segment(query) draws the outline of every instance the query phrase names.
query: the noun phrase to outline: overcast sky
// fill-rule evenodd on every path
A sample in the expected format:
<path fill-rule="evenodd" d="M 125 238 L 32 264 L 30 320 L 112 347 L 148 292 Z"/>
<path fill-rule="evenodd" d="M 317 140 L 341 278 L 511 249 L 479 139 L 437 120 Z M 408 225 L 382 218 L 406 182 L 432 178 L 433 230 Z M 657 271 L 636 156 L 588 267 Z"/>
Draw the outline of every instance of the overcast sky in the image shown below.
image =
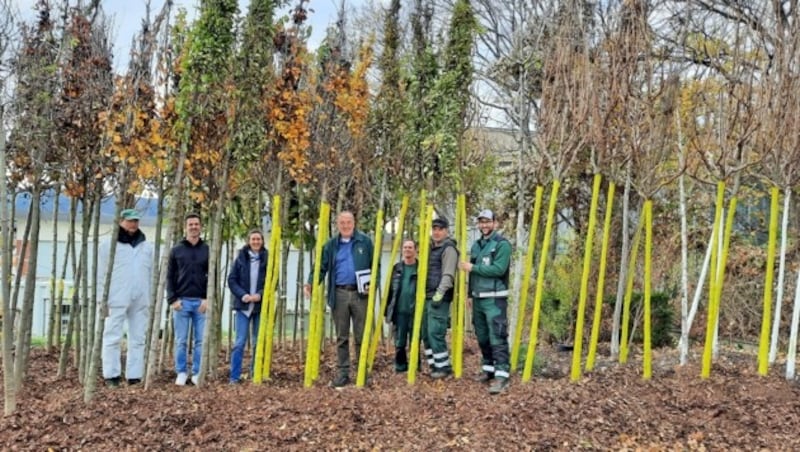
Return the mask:
<path fill-rule="evenodd" d="M 145 13 L 145 0 L 101 0 L 104 10 L 111 18 L 114 42 L 114 66 L 117 72 L 123 72 L 127 64 L 132 36 L 141 28 L 141 21 Z M 313 32 L 309 42 L 310 47 L 316 47 L 323 36 L 328 25 L 335 22 L 338 8 L 342 0 L 311 0 L 306 6 L 314 12 L 309 14 L 309 24 L 312 28 Z M 37 0 L 11 0 L 16 6 L 22 18 L 29 21 L 35 17 L 34 6 Z M 182 7 L 187 10 L 191 18 L 195 18 L 200 0 L 175 0 L 176 7 Z M 155 15 L 163 6 L 165 0 L 151 0 L 151 15 Z M 358 7 L 373 0 L 345 0 L 345 8 Z M 246 14 L 249 0 L 239 0 L 241 14 Z M 60 0 L 51 0 L 53 5 L 60 4 Z M 75 0 L 71 0 L 70 4 L 75 4 Z M 292 6 L 296 3 L 290 2 Z"/>

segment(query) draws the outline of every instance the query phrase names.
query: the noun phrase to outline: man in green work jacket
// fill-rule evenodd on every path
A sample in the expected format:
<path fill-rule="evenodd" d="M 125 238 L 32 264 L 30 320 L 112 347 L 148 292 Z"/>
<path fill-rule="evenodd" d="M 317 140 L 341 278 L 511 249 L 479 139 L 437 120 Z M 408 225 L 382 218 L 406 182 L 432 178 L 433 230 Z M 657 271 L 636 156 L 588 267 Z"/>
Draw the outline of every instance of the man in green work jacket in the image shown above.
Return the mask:
<path fill-rule="evenodd" d="M 365 234 L 357 230 L 354 215 L 351 211 L 343 211 L 337 216 L 336 223 L 339 233 L 324 244 L 321 260 L 320 283 L 327 276 L 328 295 L 327 303 L 331 310 L 337 337 L 337 359 L 338 375 L 331 383 L 332 387 L 343 387 L 349 383 L 350 355 L 349 337 L 352 320 L 356 356 L 360 356 L 360 352 L 367 311 L 367 280 L 378 281 L 377 275 L 366 276 L 370 271 L 374 247 L 371 239 Z M 304 288 L 305 295 L 309 297 L 311 293 L 312 271 Z"/>
<path fill-rule="evenodd" d="M 490 383 L 489 392 L 494 395 L 504 392 L 508 385 L 510 376 L 507 309 L 509 289 L 509 275 L 511 248 L 509 241 L 495 231 L 496 221 L 494 214 L 491 210 L 482 210 L 478 216 L 478 228 L 481 233 L 481 238 L 474 242 L 470 252 L 470 260 L 459 264 L 460 268 L 469 273 L 469 289 L 468 293 L 472 300 L 473 312 L 473 323 L 482 355 L 482 374 L 479 381 Z"/>

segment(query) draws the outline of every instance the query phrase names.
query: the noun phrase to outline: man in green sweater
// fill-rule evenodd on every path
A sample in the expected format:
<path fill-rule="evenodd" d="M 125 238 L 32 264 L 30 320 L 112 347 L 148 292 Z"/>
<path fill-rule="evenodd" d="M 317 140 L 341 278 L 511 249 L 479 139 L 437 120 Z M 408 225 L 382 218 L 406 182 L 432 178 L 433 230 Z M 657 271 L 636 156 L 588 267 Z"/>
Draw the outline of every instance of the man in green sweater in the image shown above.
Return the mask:
<path fill-rule="evenodd" d="M 492 395 L 504 392 L 508 385 L 510 376 L 507 309 L 509 289 L 509 275 L 511 248 L 509 241 L 495 231 L 495 216 L 491 210 L 482 210 L 478 216 L 478 228 L 482 235 L 471 247 L 469 262 L 464 261 L 459 264 L 460 268 L 469 273 L 469 284 L 468 295 L 472 298 L 473 314 L 473 323 L 482 355 L 482 374 L 479 381 L 490 383 L 489 391 Z"/>

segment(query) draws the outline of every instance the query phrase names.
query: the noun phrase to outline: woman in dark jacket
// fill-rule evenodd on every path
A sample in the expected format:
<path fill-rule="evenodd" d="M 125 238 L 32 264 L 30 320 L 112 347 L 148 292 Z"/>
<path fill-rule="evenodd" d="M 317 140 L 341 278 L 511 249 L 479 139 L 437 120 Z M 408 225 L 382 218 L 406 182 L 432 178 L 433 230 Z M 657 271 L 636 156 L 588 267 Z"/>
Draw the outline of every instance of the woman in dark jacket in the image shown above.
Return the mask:
<path fill-rule="evenodd" d="M 252 353 L 251 366 L 251 375 L 255 358 L 255 346 L 258 342 L 258 336 L 262 297 L 264 290 L 268 252 L 265 247 L 263 233 L 259 230 L 251 230 L 248 234 L 248 244 L 241 249 L 234 263 L 228 278 L 228 285 L 232 295 L 232 307 L 234 314 L 235 341 L 231 355 L 230 384 L 236 384 L 240 382 L 244 348 L 251 328 L 253 333 L 251 344 Z"/>

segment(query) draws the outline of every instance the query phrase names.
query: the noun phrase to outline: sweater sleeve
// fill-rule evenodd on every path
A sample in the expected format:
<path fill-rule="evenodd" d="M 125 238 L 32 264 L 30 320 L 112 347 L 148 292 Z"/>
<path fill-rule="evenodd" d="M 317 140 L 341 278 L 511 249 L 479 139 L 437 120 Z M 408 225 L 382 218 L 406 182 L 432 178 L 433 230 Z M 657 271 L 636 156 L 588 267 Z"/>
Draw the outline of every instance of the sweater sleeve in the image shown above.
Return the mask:
<path fill-rule="evenodd" d="M 458 254 L 456 250 L 453 246 L 447 246 L 443 252 L 442 257 L 442 278 L 436 290 L 439 294 L 444 294 L 454 286 L 456 273 L 458 262 Z"/>

